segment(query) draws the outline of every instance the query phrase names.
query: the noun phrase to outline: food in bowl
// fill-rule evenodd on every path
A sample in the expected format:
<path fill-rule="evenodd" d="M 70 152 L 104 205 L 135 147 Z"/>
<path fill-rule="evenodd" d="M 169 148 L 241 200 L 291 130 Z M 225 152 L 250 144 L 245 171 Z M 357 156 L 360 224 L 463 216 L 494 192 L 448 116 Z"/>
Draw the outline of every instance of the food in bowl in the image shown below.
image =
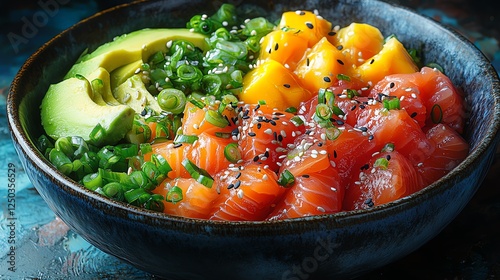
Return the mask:
<path fill-rule="evenodd" d="M 447 174 L 467 156 L 469 147 L 461 135 L 465 127 L 466 111 L 463 96 L 437 64 L 420 65 L 418 50 L 407 50 L 395 35 L 385 36 L 374 26 L 355 22 L 343 27 L 336 26 L 314 11 L 286 11 L 277 24 L 261 16 L 243 21 L 231 4 L 223 4 L 214 15 L 194 15 L 184 29 L 147 28 L 123 35 L 80 57 L 61 82 L 51 85 L 41 104 L 41 121 L 46 133 L 38 141 L 39 148 L 60 171 L 90 189 L 115 200 L 177 216 L 214 220 L 276 220 L 370 208 L 410 195 Z"/>

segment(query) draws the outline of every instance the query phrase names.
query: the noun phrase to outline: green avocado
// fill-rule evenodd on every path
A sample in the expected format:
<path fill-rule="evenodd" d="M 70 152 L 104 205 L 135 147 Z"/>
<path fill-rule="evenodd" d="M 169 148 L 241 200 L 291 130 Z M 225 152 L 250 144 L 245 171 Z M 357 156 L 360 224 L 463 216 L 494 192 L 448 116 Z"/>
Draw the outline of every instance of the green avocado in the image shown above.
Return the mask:
<path fill-rule="evenodd" d="M 191 32 L 188 29 L 182 28 L 169 29 L 165 28 L 146 28 L 122 35 L 107 43 L 100 46 L 94 51 L 81 57 L 66 74 L 65 78 L 73 77 L 76 75 L 86 76 L 99 67 L 103 67 L 110 72 L 120 67 L 140 60 L 147 61 L 151 55 L 158 51 L 166 51 L 166 43 L 172 40 L 181 39 L 188 40 L 196 46 L 204 50 L 208 48 L 205 35 Z"/>
<path fill-rule="evenodd" d="M 79 136 L 93 144 L 98 146 L 115 144 L 123 138 L 132 127 L 135 111 L 128 106 L 124 105 L 113 106 L 96 104 L 93 100 L 94 94 L 92 87 L 89 81 L 83 78 L 70 78 L 50 86 L 41 104 L 41 122 L 46 132 L 51 138 L 56 139 L 69 136 Z M 90 136 L 94 129 L 100 126 L 100 136 L 92 140 Z"/>
<path fill-rule="evenodd" d="M 128 105 L 138 113 L 140 113 L 147 107 L 159 114 L 162 111 L 156 99 L 146 88 L 142 80 L 140 75 L 133 75 L 120 85 L 113 90 L 113 95 L 120 103 Z"/>
<path fill-rule="evenodd" d="M 100 105 L 109 105 L 113 106 L 120 105 L 122 104 L 113 96 L 110 85 L 110 74 L 107 70 L 102 67 L 98 67 L 98 68 L 86 77 L 87 80 L 91 82 L 92 87 L 94 94 L 93 100 Z"/>
<path fill-rule="evenodd" d="M 42 101 L 41 108 L 41 118 L 46 134 L 55 139 L 67 136 L 80 136 L 86 140 L 98 146 L 115 144 L 123 139 L 132 127 L 135 114 L 141 113 L 146 106 L 158 113 L 162 112 L 155 98 L 150 94 L 143 83 L 140 75 L 136 75 L 134 67 L 149 59 L 151 55 L 159 51 L 166 51 L 168 42 L 179 39 L 187 40 L 203 50 L 208 50 L 206 36 L 182 28 L 176 29 L 159 28 L 155 29 L 146 28 L 117 37 L 112 41 L 102 45 L 92 52 L 81 56 L 67 73 L 61 82 L 51 85 Z"/>

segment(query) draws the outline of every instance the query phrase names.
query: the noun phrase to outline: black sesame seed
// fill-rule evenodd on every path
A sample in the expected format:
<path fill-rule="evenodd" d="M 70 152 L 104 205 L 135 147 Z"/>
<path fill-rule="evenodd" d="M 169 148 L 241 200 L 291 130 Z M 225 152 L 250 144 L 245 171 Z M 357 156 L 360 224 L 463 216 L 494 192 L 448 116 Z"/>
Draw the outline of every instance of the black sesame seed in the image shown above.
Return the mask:
<path fill-rule="evenodd" d="M 257 134 L 253 132 L 249 132 L 248 135 L 252 137 L 255 137 L 256 135 Z"/>
<path fill-rule="evenodd" d="M 264 157 L 268 158 L 270 155 L 269 151 L 267 151 L 264 153 Z"/>
<path fill-rule="evenodd" d="M 308 58 L 306 58 L 306 66 L 309 66 L 310 62 L 310 59 Z"/>
<path fill-rule="evenodd" d="M 276 126 L 276 122 L 274 120 L 270 120 L 269 123 L 274 126 Z"/>
<path fill-rule="evenodd" d="M 367 163 L 363 165 L 363 167 L 362 165 L 360 169 L 362 170 L 366 170 L 369 169 L 369 164 Z"/>
<path fill-rule="evenodd" d="M 336 32 L 332 31 L 331 30 L 328 34 L 329 36 L 333 36 L 336 35 Z"/>
<path fill-rule="evenodd" d="M 355 106 L 352 106 L 350 110 L 353 111 L 357 108 L 357 105 L 353 105 Z"/>
<path fill-rule="evenodd" d="M 337 58 L 337 62 L 342 65 L 344 65 L 344 62 L 342 60 L 338 59 Z"/>
<path fill-rule="evenodd" d="M 337 152 L 338 151 L 334 150 L 334 158 L 337 158 Z"/>
<path fill-rule="evenodd" d="M 277 44 L 276 42 L 274 49 L 276 52 L 278 50 L 279 46 L 278 42 Z"/>
<path fill-rule="evenodd" d="M 365 200 L 364 205 L 365 203 L 368 207 L 372 207 L 374 206 L 374 202 L 373 202 L 372 198 L 367 198 L 369 199 Z"/>
<path fill-rule="evenodd" d="M 284 84 L 282 85 L 286 88 L 290 88 L 290 84 Z"/>
<path fill-rule="evenodd" d="M 307 178 L 311 177 L 307 174 L 303 174 L 302 177 Z"/>
<path fill-rule="evenodd" d="M 369 135 L 368 139 L 371 140 L 375 139 L 374 138 L 374 135 Z"/>
<path fill-rule="evenodd" d="M 182 146 L 182 143 L 176 143 L 172 146 L 175 148 L 178 148 Z"/>
<path fill-rule="evenodd" d="M 328 83 L 332 81 L 331 80 L 329 77 L 325 76 L 324 78 L 323 76 L 323 80 Z"/>
<path fill-rule="evenodd" d="M 239 179 L 242 174 L 240 171 L 235 177 L 235 179 Z"/>
<path fill-rule="evenodd" d="M 257 129 L 261 129 L 262 125 L 261 123 L 257 123 Z"/>
<path fill-rule="evenodd" d="M 343 49 L 343 45 L 341 45 L 337 46 L 338 51 L 339 50 L 342 50 Z"/>
<path fill-rule="evenodd" d="M 228 189 L 232 189 L 234 187 L 234 183 L 233 185 L 232 183 L 228 185 L 227 188 Z"/>
<path fill-rule="evenodd" d="M 280 142 L 284 141 L 283 140 L 283 136 L 280 134 L 279 136 L 278 134 L 277 140 Z"/>
<path fill-rule="evenodd" d="M 417 112 L 413 112 L 410 116 L 412 118 L 416 117 L 417 116 Z"/>
<path fill-rule="evenodd" d="M 387 160 L 390 160 L 391 158 L 390 154 L 389 156 L 388 154 L 386 157 Z"/>
<path fill-rule="evenodd" d="M 241 181 L 239 180 L 234 184 L 234 188 L 236 189 L 240 187 L 241 183 Z"/>
<path fill-rule="evenodd" d="M 392 82 L 389 84 L 389 88 L 393 88 L 395 85 L 395 84 L 396 83 Z"/>
<path fill-rule="evenodd" d="M 300 11 L 299 14 L 301 16 L 305 15 L 305 12 L 304 11 Z"/>
<path fill-rule="evenodd" d="M 239 134 L 239 130 L 240 129 L 236 128 L 232 130 L 231 133 L 232 136 L 237 136 Z"/>
<path fill-rule="evenodd" d="M 254 162 L 257 162 L 259 160 L 259 156 L 255 156 L 253 159 Z"/>
<path fill-rule="evenodd" d="M 338 126 L 339 125 L 341 126 L 344 125 L 344 121 L 343 121 L 339 119 L 337 120 L 335 120 Z"/>
<path fill-rule="evenodd" d="M 313 29 L 314 27 L 312 23 L 308 22 L 306 22 L 306 26 L 310 29 Z"/>
<path fill-rule="evenodd" d="M 260 110 L 259 109 L 261 105 L 259 104 L 257 104 L 254 109 L 254 111 Z"/>

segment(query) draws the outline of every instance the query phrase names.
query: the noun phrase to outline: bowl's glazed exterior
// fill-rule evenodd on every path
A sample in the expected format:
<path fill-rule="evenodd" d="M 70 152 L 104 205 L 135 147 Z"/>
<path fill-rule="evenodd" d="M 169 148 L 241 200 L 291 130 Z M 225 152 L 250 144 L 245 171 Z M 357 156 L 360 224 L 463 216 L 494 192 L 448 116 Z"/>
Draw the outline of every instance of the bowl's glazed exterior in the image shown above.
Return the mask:
<path fill-rule="evenodd" d="M 121 5 L 82 21 L 51 40 L 30 57 L 20 70 L 12 84 L 8 98 L 8 119 L 14 144 L 29 177 L 40 194 L 56 214 L 73 229 L 98 248 L 151 273 L 170 279 L 335 279 L 353 277 L 391 262 L 415 250 L 440 232 L 463 208 L 473 196 L 490 167 L 499 138 L 500 114 L 500 86 L 497 73 L 479 50 L 463 37 L 429 19 L 420 16 L 407 9 L 382 2 L 346 0 L 320 1 L 236 1 L 257 5 L 256 13 L 263 13 L 275 18 L 284 11 L 299 9 L 310 10 L 317 9 L 321 15 L 343 27 L 353 21 L 369 23 L 379 28 L 385 36 L 396 34 L 406 47 L 422 47 L 425 61 L 434 61 L 442 65 L 453 82 L 464 91 L 470 112 L 465 136 L 471 147 L 470 155 L 451 173 L 425 189 L 404 199 L 368 210 L 272 222 L 213 222 L 167 216 L 114 202 L 84 188 L 55 170 L 35 147 L 33 141 L 43 132 L 40 124 L 39 109 L 42 97 L 50 84 L 58 82 L 86 47 L 91 50 L 118 35 L 146 27 L 182 27 L 191 16 L 198 13 L 211 13 L 220 5 L 219 1 L 206 2 L 201 0 L 185 2 L 165 0 Z"/>

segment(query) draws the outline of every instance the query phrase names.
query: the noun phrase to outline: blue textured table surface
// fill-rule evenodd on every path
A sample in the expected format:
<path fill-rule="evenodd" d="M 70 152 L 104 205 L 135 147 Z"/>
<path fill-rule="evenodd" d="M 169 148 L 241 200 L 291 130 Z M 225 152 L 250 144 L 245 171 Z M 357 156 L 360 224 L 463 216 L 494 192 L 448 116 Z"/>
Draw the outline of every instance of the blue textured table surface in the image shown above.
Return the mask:
<path fill-rule="evenodd" d="M 0 67 L 0 207 L 0 279 L 159 279 L 102 252 L 81 238 L 56 217 L 36 191 L 24 173 L 11 141 L 7 125 L 5 111 L 8 88 L 13 78 L 28 56 L 55 35 L 82 19 L 111 6 L 128 1 L 106 1 L 106 6 L 95 1 L 20 1 L 7 4 L 4 0 L 0 5 Z M 500 230 L 493 225 L 500 221 L 500 189 L 496 187 L 500 169 L 499 152 L 496 159 L 481 189 L 460 215 L 440 234 L 420 249 L 399 261 L 366 275 L 361 279 L 387 279 L 395 276 L 407 279 L 491 279 L 500 278 Z M 496 69 L 500 71 L 500 15 L 492 9 L 487 0 L 466 1 L 452 0 L 434 0 L 410 1 L 395 1 L 454 28 L 467 37 L 481 49 Z M 15 175 L 15 210 L 9 203 L 8 178 Z M 15 260 L 15 272 L 9 270 L 11 260 Z M 15 243 L 15 251 L 9 248 Z"/>

